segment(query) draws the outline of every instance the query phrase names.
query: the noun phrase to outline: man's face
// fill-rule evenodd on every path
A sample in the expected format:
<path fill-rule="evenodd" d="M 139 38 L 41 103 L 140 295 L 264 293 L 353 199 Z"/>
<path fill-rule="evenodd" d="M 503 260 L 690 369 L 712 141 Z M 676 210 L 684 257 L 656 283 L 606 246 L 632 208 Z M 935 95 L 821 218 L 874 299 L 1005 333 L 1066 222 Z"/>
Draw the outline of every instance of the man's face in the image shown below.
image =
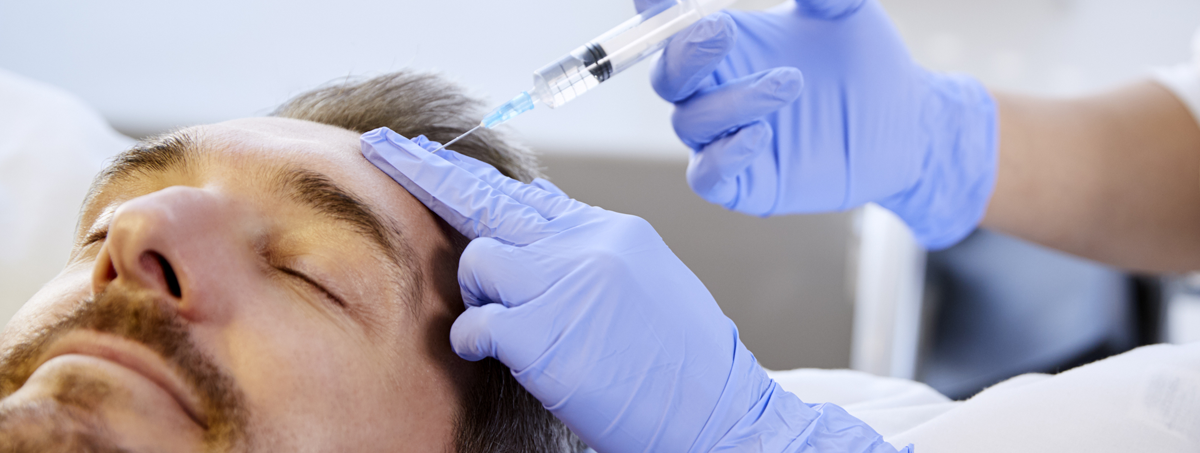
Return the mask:
<path fill-rule="evenodd" d="M 7 326 L 0 341 L 0 450 L 70 451 L 82 446 L 140 451 L 268 450 L 273 451 L 442 451 L 451 448 L 464 364 L 449 349 L 448 330 L 459 306 L 454 278 L 454 252 L 440 224 L 422 205 L 359 154 L 358 133 L 298 120 L 260 117 L 185 130 L 186 140 L 156 149 L 97 187 L 81 215 L 76 247 L 65 270 L 38 293 Z"/>

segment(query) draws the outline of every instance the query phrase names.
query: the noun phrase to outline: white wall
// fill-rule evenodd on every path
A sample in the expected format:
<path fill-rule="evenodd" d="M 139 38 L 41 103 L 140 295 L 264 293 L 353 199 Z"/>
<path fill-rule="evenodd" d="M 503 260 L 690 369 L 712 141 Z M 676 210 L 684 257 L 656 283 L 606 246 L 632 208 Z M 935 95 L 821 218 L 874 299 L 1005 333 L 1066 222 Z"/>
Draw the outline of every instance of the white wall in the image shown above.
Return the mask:
<path fill-rule="evenodd" d="M 965 72 L 978 76 L 991 87 L 1043 94 L 1070 95 L 1095 90 L 1142 76 L 1148 67 L 1189 61 L 1191 36 L 1200 25 L 1200 0 L 882 0 L 892 15 L 918 61 L 934 69 Z"/>
<path fill-rule="evenodd" d="M 631 1 L 471 0 L 413 1 L 345 0 L 214 0 L 199 2 L 144 0 L 85 1 L 41 0 L 0 2 L 0 66 L 69 89 L 96 106 L 121 130 L 141 132 L 266 113 L 293 94 L 347 75 L 373 74 L 408 67 L 440 70 L 499 103 L 532 85 L 531 72 L 635 14 Z M 532 144 L 549 149 L 682 150 L 669 126 L 669 106 L 655 97 L 647 81 L 647 65 L 554 112 L 534 111 L 512 123 Z"/>
<path fill-rule="evenodd" d="M 349 74 L 373 74 L 408 66 L 444 71 L 498 103 L 530 85 L 530 72 L 634 14 L 631 1 L 493 0 L 389 1 L 367 0 L 212 0 L 201 2 L 146 0 L 11 0 L 0 3 L 0 67 L 69 89 L 100 109 L 120 130 L 152 133 L 176 126 L 263 114 L 292 94 Z M 970 71 L 995 86 L 1047 93 L 1074 93 L 1134 77 L 1146 66 L 1185 60 L 1190 33 L 1200 22 L 1200 0 L 884 0 L 919 60 L 937 69 Z M 650 66 L 645 64 L 557 111 L 535 110 L 510 124 L 535 147 L 550 150 L 682 156 L 686 152 L 674 137 L 669 124 L 670 107 L 656 97 L 646 81 Z M 779 0 L 747 0 L 742 3 L 759 7 Z"/>

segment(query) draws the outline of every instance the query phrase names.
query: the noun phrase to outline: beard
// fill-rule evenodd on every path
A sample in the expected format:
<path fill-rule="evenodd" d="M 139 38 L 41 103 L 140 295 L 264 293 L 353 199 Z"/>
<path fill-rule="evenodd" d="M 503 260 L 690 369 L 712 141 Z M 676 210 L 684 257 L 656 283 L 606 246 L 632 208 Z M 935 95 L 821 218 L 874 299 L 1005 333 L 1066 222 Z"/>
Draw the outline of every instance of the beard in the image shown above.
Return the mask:
<path fill-rule="evenodd" d="M 198 410 L 208 423 L 204 428 L 204 442 L 207 451 L 227 451 L 247 443 L 246 426 L 247 415 L 242 394 L 232 379 L 221 371 L 192 341 L 185 324 L 170 305 L 146 294 L 131 294 L 115 290 L 111 285 L 105 292 L 80 302 L 71 314 L 40 331 L 30 339 L 5 351 L 0 356 L 0 401 L 21 388 L 35 371 L 48 347 L 65 334 L 82 329 L 115 335 L 141 343 L 157 353 L 195 390 L 200 402 Z M 112 392 L 108 384 L 84 377 L 68 375 L 54 383 L 53 399 L 0 405 L 0 452 L 122 451 L 109 440 L 109 433 L 94 409 Z"/>

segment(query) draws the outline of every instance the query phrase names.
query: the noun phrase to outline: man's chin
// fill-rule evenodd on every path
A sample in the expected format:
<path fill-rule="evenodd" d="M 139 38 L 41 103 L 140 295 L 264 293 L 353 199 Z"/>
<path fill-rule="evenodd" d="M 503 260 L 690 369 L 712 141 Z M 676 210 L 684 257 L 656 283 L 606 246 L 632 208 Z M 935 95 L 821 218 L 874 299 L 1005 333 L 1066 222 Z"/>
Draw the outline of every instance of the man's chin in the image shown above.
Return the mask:
<path fill-rule="evenodd" d="M 174 401 L 159 388 L 149 388 L 135 376 L 125 376 L 131 372 L 105 361 L 89 357 L 64 357 L 44 363 L 19 390 L 0 401 L 0 451 L 30 452 L 87 451 L 191 451 L 202 439 L 202 430 L 190 422 L 186 415 L 168 413 Z"/>
<path fill-rule="evenodd" d="M 117 447 L 110 439 L 107 432 L 94 415 L 72 406 L 63 404 L 53 399 L 27 399 L 15 394 L 0 401 L 0 451 L 18 453 L 31 452 L 113 452 L 126 451 Z"/>

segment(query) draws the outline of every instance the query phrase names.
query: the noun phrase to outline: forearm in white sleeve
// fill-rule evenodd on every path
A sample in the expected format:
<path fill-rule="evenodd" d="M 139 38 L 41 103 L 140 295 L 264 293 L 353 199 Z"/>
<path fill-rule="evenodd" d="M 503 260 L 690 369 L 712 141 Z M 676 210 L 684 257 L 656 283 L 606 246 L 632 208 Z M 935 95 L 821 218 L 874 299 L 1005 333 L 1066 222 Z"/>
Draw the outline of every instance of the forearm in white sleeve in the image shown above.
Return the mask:
<path fill-rule="evenodd" d="M 1192 40 L 1192 62 L 1169 67 L 1156 69 L 1153 74 L 1154 80 L 1167 88 L 1186 105 L 1193 117 L 1200 124 L 1200 31 L 1198 29 Z"/>

